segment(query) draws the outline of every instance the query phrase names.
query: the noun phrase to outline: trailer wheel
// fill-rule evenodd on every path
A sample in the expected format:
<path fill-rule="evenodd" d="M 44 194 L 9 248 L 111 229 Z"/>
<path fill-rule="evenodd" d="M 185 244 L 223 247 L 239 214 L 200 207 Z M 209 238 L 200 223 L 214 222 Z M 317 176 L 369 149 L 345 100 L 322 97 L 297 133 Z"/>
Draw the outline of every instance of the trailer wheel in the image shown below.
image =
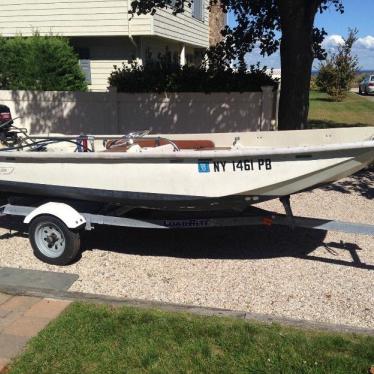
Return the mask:
<path fill-rule="evenodd" d="M 30 224 L 29 231 L 29 237 L 35 256 L 42 261 L 54 265 L 68 265 L 76 258 L 80 249 L 80 237 L 79 233 L 71 230 L 59 219 L 50 215 L 41 215 L 33 219 Z"/>

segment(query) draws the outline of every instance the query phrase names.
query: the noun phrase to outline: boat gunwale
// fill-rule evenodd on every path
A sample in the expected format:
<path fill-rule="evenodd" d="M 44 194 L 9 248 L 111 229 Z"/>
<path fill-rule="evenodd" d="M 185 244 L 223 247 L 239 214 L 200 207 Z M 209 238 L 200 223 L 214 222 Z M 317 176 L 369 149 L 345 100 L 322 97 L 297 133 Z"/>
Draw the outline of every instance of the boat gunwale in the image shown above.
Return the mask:
<path fill-rule="evenodd" d="M 72 152 L 60 152 L 56 151 L 46 152 L 14 151 L 0 151 L 0 161 L 12 161 L 12 159 L 42 160 L 51 159 L 94 160 L 123 160 L 174 159 L 212 159 L 221 158 L 228 159 L 242 157 L 273 156 L 280 156 L 310 154 L 345 151 L 346 150 L 358 150 L 363 149 L 374 150 L 374 140 L 368 140 L 357 142 L 328 144 L 315 146 L 279 147 L 253 147 L 249 146 L 238 149 L 200 151 L 186 150 L 160 153 L 154 152 L 141 152 L 137 153 L 119 152 L 90 152 L 86 153 Z"/>

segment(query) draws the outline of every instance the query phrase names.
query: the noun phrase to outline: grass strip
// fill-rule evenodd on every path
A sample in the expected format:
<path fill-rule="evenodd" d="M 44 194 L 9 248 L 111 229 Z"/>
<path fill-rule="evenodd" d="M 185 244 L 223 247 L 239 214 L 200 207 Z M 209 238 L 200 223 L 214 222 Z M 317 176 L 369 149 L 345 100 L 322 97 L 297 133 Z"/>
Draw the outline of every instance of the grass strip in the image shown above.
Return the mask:
<path fill-rule="evenodd" d="M 304 330 L 216 317 L 203 317 L 187 314 L 160 312 L 125 307 L 117 308 L 79 303 L 75 303 L 28 344 L 27 350 L 10 366 L 9 374 L 76 373 L 285 373 L 367 373 L 374 361 L 374 337 L 349 334 L 336 334 Z"/>
<path fill-rule="evenodd" d="M 355 126 L 374 126 L 374 100 L 370 100 L 353 93 L 349 93 L 347 98 L 341 102 L 334 102 L 330 100 L 327 94 L 316 91 L 311 91 L 310 98 L 309 127 L 314 128 L 334 127 Z"/>

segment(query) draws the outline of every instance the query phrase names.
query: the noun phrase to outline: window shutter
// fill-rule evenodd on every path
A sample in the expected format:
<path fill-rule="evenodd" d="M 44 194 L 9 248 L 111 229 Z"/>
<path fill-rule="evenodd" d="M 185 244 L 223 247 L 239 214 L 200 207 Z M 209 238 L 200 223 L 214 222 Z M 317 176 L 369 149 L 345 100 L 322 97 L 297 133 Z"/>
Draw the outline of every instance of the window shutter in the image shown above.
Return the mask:
<path fill-rule="evenodd" d="M 90 85 L 92 84 L 91 71 L 91 65 L 90 52 L 89 48 L 77 48 L 76 50 L 78 54 L 79 58 L 79 64 L 84 75 L 86 80 L 86 83 Z"/>
<path fill-rule="evenodd" d="M 192 4 L 192 16 L 197 19 L 201 21 L 204 21 L 204 0 L 194 0 Z"/>
<path fill-rule="evenodd" d="M 91 69 L 91 61 L 89 60 L 79 60 L 79 63 L 82 71 L 85 77 L 86 82 L 89 86 L 90 85 L 92 84 Z"/>

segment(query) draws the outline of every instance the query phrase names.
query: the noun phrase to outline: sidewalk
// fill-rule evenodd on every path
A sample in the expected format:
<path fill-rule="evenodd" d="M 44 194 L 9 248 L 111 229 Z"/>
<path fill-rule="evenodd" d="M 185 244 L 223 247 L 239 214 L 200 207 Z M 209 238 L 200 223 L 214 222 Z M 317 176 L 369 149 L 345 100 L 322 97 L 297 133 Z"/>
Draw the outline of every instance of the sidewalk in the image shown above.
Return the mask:
<path fill-rule="evenodd" d="M 25 296 L 11 296 L 6 294 L 0 293 L 0 374 L 2 373 L 12 358 L 16 357 L 24 348 L 27 342 L 41 330 L 51 321 L 59 316 L 60 314 L 70 303 L 69 301 L 57 300 L 44 298 Z"/>

